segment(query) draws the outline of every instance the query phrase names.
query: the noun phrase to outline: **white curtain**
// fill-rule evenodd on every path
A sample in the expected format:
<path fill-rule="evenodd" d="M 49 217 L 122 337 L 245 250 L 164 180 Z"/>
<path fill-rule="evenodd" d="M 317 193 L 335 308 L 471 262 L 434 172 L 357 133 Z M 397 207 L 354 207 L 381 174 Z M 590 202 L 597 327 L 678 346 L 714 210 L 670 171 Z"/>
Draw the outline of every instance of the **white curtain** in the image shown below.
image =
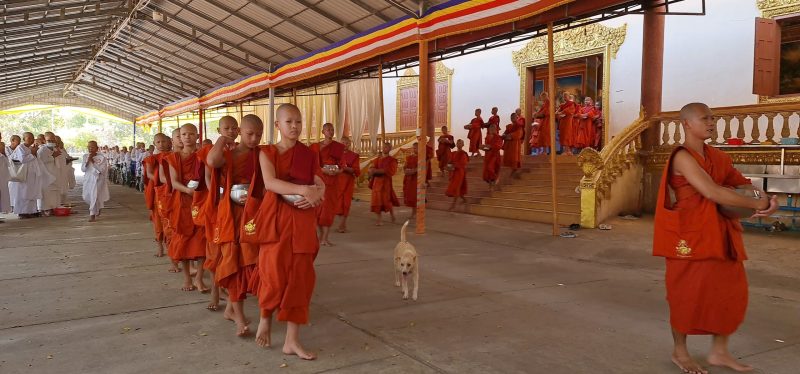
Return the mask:
<path fill-rule="evenodd" d="M 382 104 L 379 99 L 380 79 L 360 79 L 341 83 L 340 100 L 340 123 L 347 123 L 351 131 L 351 137 L 353 140 L 353 147 L 356 152 L 371 151 L 377 149 L 377 139 L 378 129 L 380 125 L 380 113 Z M 365 150 L 361 149 L 360 137 L 367 131 L 370 141 L 370 150 Z"/>

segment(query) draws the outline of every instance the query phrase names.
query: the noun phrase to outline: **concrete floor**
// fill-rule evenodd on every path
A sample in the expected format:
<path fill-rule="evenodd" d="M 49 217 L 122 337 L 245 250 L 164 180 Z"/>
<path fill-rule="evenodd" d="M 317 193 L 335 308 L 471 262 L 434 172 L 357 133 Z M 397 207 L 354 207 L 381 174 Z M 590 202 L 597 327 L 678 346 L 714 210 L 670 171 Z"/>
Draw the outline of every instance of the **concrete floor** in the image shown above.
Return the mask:
<path fill-rule="evenodd" d="M 316 263 L 318 282 L 312 302 L 312 324 L 301 331 L 307 347 L 320 353 L 318 361 L 306 362 L 282 355 L 279 349 L 261 350 L 251 340 L 234 337 L 234 324 L 222 319 L 222 313 L 206 311 L 207 295 L 180 292 L 181 278 L 167 272 L 167 258 L 153 258 L 154 248 L 141 194 L 112 185 L 112 200 L 96 224 L 86 223 L 86 205 L 80 204 L 76 216 L 5 221 L 0 227 L 0 373 L 274 373 L 678 373 L 669 360 L 671 345 L 663 281 L 663 260 L 651 257 L 652 219 L 613 221 L 613 231 L 582 230 L 576 239 L 553 238 L 547 225 L 432 211 L 428 211 L 428 234 L 409 237 L 421 253 L 421 285 L 419 302 L 403 301 L 393 285 L 392 250 L 399 236 L 399 224 L 374 228 L 366 203 L 355 203 L 350 233 L 331 236 L 337 246 L 322 249 Z M 795 233 L 748 232 L 745 239 L 751 260 L 747 262 L 751 293 L 747 319 L 731 342 L 732 352 L 765 373 L 798 374 L 800 351 L 800 237 Z M 691 352 L 702 359 L 710 344 L 709 337 L 690 337 Z M 272 345 L 281 346 L 286 325 L 277 323 Z M 251 298 L 247 304 L 247 315 L 257 321 L 257 305 Z M 398 216 L 405 217 L 409 211 L 401 208 Z M 713 374 L 731 371 L 715 368 Z"/>

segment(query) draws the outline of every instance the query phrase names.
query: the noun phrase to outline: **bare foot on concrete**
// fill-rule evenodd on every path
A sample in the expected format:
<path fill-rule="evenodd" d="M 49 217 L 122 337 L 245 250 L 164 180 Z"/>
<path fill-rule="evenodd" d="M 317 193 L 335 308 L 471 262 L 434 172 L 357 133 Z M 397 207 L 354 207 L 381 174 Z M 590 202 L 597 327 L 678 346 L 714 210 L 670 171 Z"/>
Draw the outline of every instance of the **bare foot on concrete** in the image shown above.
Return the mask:
<path fill-rule="evenodd" d="M 714 366 L 720 366 L 727 367 L 735 371 L 740 372 L 748 372 L 753 370 L 753 367 L 749 365 L 740 363 L 736 359 L 726 352 L 727 353 L 711 353 L 707 359 L 708 363 Z"/>
<path fill-rule="evenodd" d="M 695 361 L 689 356 L 680 356 L 674 353 L 671 358 L 673 363 L 681 369 L 684 373 L 693 374 L 706 374 L 709 372 L 701 367 L 702 366 Z"/>
<path fill-rule="evenodd" d="M 261 318 L 257 329 L 255 342 L 259 347 L 264 348 L 269 348 L 271 343 L 271 318 Z"/>
<path fill-rule="evenodd" d="M 312 360 L 316 359 L 316 355 L 313 353 L 305 350 L 300 344 L 296 342 L 294 343 L 286 342 L 283 347 L 282 352 L 287 355 L 295 355 L 304 360 Z"/>

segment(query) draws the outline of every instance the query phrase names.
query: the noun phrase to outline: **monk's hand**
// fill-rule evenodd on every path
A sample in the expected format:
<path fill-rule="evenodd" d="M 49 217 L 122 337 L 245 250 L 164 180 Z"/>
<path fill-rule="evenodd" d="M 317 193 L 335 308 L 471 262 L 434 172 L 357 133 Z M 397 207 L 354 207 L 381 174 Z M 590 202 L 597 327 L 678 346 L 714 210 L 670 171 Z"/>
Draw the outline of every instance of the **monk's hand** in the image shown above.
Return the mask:
<path fill-rule="evenodd" d="M 755 214 L 750 217 L 752 218 L 761 218 L 768 217 L 775 213 L 779 209 L 779 205 L 777 199 L 777 195 L 769 196 L 769 204 L 767 208 L 763 210 L 756 210 Z"/>
<path fill-rule="evenodd" d="M 228 149 L 235 145 L 235 139 L 222 135 L 221 134 L 217 140 L 216 144 L 219 144 L 223 146 L 223 148 Z"/>

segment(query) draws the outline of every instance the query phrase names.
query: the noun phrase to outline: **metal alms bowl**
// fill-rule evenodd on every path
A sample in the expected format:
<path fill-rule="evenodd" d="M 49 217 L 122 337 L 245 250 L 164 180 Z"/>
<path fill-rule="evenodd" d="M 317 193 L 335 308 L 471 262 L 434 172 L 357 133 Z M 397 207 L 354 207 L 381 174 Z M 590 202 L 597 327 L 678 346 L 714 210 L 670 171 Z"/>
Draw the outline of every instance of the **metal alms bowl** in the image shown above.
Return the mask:
<path fill-rule="evenodd" d="M 236 184 L 231 187 L 230 197 L 233 202 L 240 205 L 244 205 L 244 201 L 247 197 L 249 188 L 249 184 Z"/>
<path fill-rule="evenodd" d="M 303 195 L 293 194 L 282 194 L 281 197 L 286 201 L 291 204 L 293 204 L 303 199 Z"/>
<path fill-rule="evenodd" d="M 199 181 L 195 180 L 191 180 L 187 183 L 186 187 L 193 190 L 197 188 L 199 185 Z"/>

